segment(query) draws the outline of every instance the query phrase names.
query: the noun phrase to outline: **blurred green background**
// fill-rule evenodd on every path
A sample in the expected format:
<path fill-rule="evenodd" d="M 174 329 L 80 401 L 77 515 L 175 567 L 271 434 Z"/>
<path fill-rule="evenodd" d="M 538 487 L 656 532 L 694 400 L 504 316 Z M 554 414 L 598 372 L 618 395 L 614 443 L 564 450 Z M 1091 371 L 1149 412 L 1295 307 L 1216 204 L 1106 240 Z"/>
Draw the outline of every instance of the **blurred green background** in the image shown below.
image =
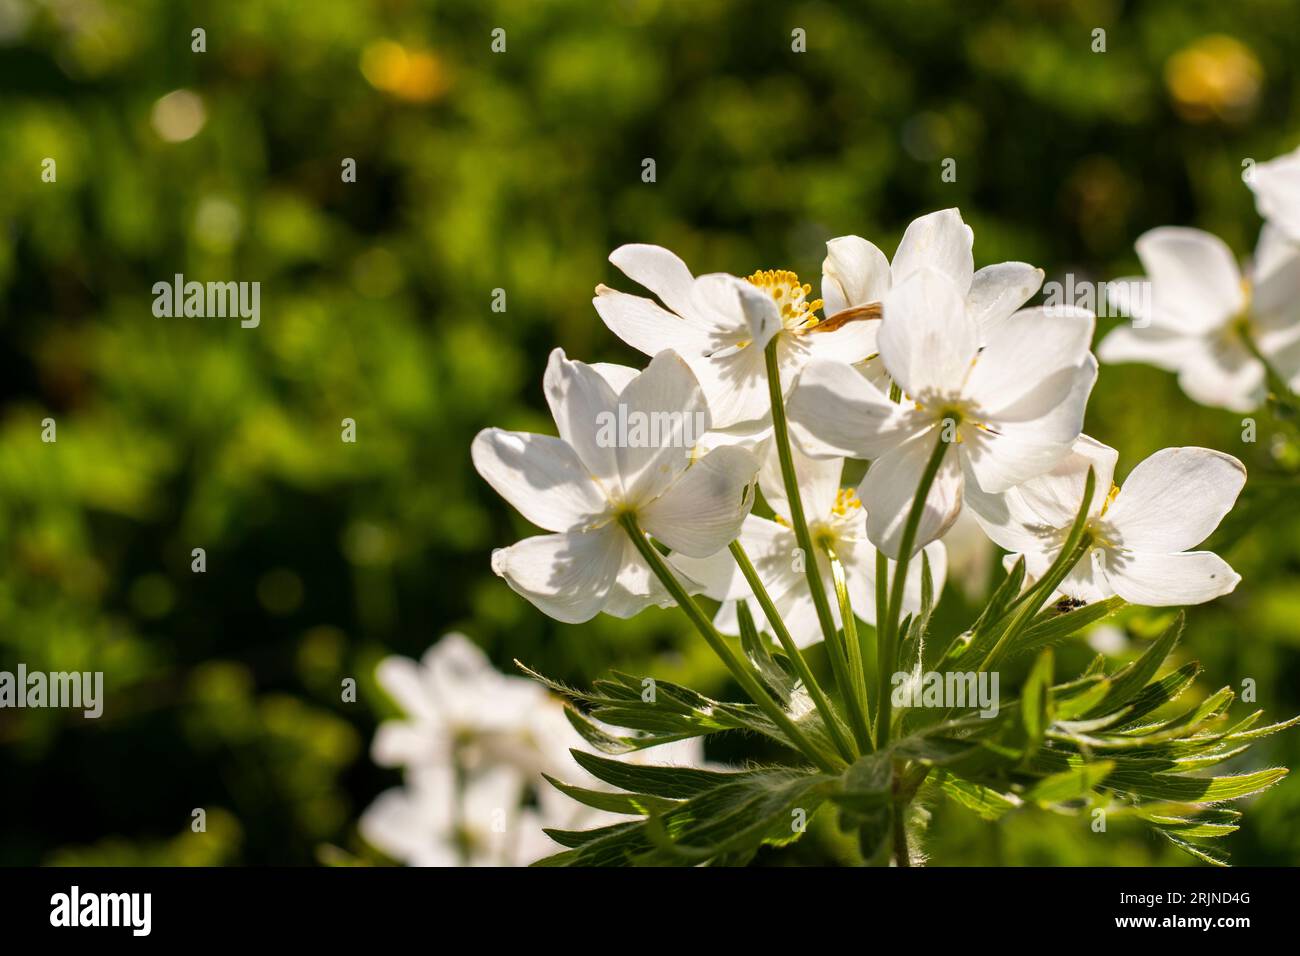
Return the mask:
<path fill-rule="evenodd" d="M 0 0 L 0 669 L 105 670 L 108 702 L 98 722 L 59 710 L 0 711 L 0 863 L 311 863 L 343 853 L 373 859 L 355 833 L 356 816 L 399 775 L 369 763 L 368 738 L 391 707 L 373 683 L 373 664 L 388 652 L 417 656 L 445 630 L 463 629 L 504 669 L 515 656 L 558 678 L 584 684 L 610 664 L 733 694 L 707 649 L 669 611 L 572 627 L 549 621 L 490 574 L 488 553 L 531 532 L 472 472 L 468 442 L 483 425 L 552 432 L 539 387 L 547 353 L 556 344 L 582 360 L 642 361 L 604 328 L 589 303 L 597 282 L 631 287 L 605 260 L 620 242 L 648 241 L 674 248 L 696 272 L 791 268 L 816 285 L 826 238 L 856 232 L 889 251 L 915 215 L 956 204 L 975 231 L 977 266 L 1010 258 L 1101 280 L 1135 272 L 1132 241 L 1157 224 L 1199 224 L 1248 256 L 1260 225 L 1240 170 L 1300 143 L 1300 6 L 1290 0 L 952 3 L 611 0 L 263 0 L 237 3 L 161 0 Z M 1196 444 L 1225 450 L 1245 460 L 1252 475 L 1239 509 L 1212 542 L 1245 577 L 1233 596 L 1191 611 L 1182 653 L 1206 663 L 1205 691 L 1251 678 L 1271 720 L 1300 711 L 1300 502 L 1291 447 L 1261 412 L 1256 443 L 1243 442 L 1241 416 L 1194 407 L 1165 372 L 1104 366 L 1086 430 L 1121 450 L 1120 475 L 1160 446 Z M 1081 820 L 1024 812 L 993 828 L 947 804 L 936 809 L 927 846 L 937 862 L 1031 864 L 1186 863 L 1162 841 L 1119 822 L 1101 839 Z M 260 328 L 225 320 L 154 318 L 151 285 L 181 271 L 188 278 L 262 282 Z M 1300 862 L 1300 779 L 1258 798 L 1228 846 L 1239 865 Z M 765 862 L 837 863 L 844 855 L 825 827 Z M 1265 740 L 1246 765 L 1300 764 L 1300 734 Z M 951 586 L 940 626 L 960 627 L 972 605 Z M 1132 614 L 1121 621 L 1140 638 L 1168 615 Z M 721 740 L 709 755 L 743 760 L 753 742 Z M 345 677 L 359 680 L 358 703 L 339 700 Z M 1081 643 L 1061 656 L 1080 667 L 1093 653 Z M 340 442 L 341 419 L 357 421 L 357 444 Z M 191 833 L 191 810 L 207 810 L 208 833 Z M 190 572 L 194 547 L 206 549 L 207 573 Z M 40 441 L 44 418 L 57 420 L 57 443 Z M 41 182 L 44 158 L 57 160 L 57 183 Z M 340 181 L 343 158 L 356 159 L 356 183 Z M 193 28 L 206 30 L 206 53 L 191 52 Z M 506 53 L 490 51 L 495 27 L 506 29 Z M 657 182 L 641 181 L 645 157 L 657 160 Z M 806 31 L 807 53 L 791 52 L 794 29 Z M 507 312 L 490 310 L 494 289 L 506 290 Z M 956 159 L 956 182 L 939 176 L 946 157 Z"/>

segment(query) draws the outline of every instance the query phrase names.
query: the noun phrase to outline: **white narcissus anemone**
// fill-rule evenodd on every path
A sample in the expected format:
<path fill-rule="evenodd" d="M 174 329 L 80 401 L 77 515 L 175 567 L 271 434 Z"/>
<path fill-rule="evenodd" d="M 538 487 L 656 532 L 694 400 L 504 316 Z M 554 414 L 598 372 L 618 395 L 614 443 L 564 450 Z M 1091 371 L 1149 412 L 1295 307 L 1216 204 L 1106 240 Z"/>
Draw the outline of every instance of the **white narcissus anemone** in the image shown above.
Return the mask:
<path fill-rule="evenodd" d="M 678 256 L 658 246 L 635 244 L 618 247 L 609 258 L 626 275 L 654 293 L 662 303 L 599 286 L 592 303 L 608 327 L 628 345 L 650 356 L 668 347 L 676 351 L 692 366 L 703 388 L 717 429 L 763 422 L 770 416 L 770 401 L 764 349 L 773 337 L 777 337 L 776 356 L 783 388 L 787 391 L 799 369 L 813 355 L 835 356 L 850 362 L 869 356 L 873 337 L 857 323 L 843 324 L 829 331 L 816 313 L 823 303 L 810 299 L 811 286 L 800 282 L 795 273 L 782 270 L 757 271 L 744 280 L 720 273 L 694 277 Z"/>
<path fill-rule="evenodd" d="M 404 712 L 404 719 L 389 719 L 379 726 L 371 747 L 375 763 L 385 766 L 436 764 L 454 761 L 469 771 L 496 764 L 509 764 L 529 773 L 541 769 L 536 715 L 552 701 L 546 689 L 530 679 L 502 674 L 494 668 L 484 653 L 463 634 L 450 633 L 428 649 L 419 662 L 395 655 L 382 659 L 375 673 L 380 686 Z"/>
<path fill-rule="evenodd" d="M 907 515 L 937 441 L 949 442 L 923 509 L 913 551 L 944 534 L 960 512 L 963 484 L 973 484 L 989 492 L 1001 492 L 1051 468 L 1069 452 L 1081 429 L 1086 402 L 1096 377 L 1096 363 L 1088 350 L 1095 320 L 1090 312 L 1072 307 L 1023 309 L 984 331 L 969 313 L 962 293 L 944 273 L 921 268 L 886 296 L 879 340 L 880 354 L 887 372 L 904 394 L 897 404 L 869 378 L 844 363 L 814 361 L 804 371 L 789 403 L 793 431 L 805 452 L 819 457 L 840 456 L 871 459 L 872 463 L 858 491 L 868 511 L 867 530 L 870 541 L 892 558 L 899 558 Z"/>
<path fill-rule="evenodd" d="M 409 771 L 404 786 L 384 791 L 362 814 L 358 828 L 367 842 L 395 860 L 413 866 L 441 867 L 464 866 L 525 866 L 555 851 L 555 845 L 542 829 L 546 824 L 535 810 L 522 805 L 527 784 L 515 769 L 502 766 L 491 768 L 467 781 L 460 781 L 451 765 L 418 766 Z"/>
<path fill-rule="evenodd" d="M 1255 194 L 1258 212 L 1293 242 L 1300 242 L 1300 149 L 1257 165 L 1246 181 Z"/>
<path fill-rule="evenodd" d="M 689 366 L 673 351 L 660 352 L 642 373 L 569 361 L 559 348 L 552 353 L 545 378 L 545 393 L 560 434 L 556 437 L 492 429 L 481 431 L 472 444 L 472 457 L 479 474 L 529 521 L 553 533 L 527 539 L 493 553 L 492 568 L 515 590 L 552 618 L 569 623 L 585 622 L 601 611 L 627 618 L 652 603 L 666 604 L 672 601 L 647 566 L 619 519 L 633 514 L 642 528 L 671 549 L 702 558 L 733 541 L 751 504 L 756 462 L 747 449 L 731 446 L 716 448 L 696 459 L 695 446 L 711 426 L 709 407 Z"/>
<path fill-rule="evenodd" d="M 1057 589 L 1063 596 L 1091 603 L 1115 595 L 1133 604 L 1156 607 L 1202 603 L 1232 591 L 1241 578 L 1222 558 L 1208 551 L 1189 551 L 1211 534 L 1235 502 L 1247 475 L 1242 463 L 1228 454 L 1197 447 L 1169 448 L 1157 452 L 1134 467 L 1121 489 L 1112 484 L 1117 452 L 1087 436 L 1080 436 L 1072 453 L 1048 473 L 997 496 L 968 488 L 967 502 L 990 538 L 1003 548 L 1025 557 L 1027 575 L 1034 580 L 1042 576 L 1058 555 L 1082 501 L 1088 467 L 1095 472 L 1095 488 L 1085 528 L 1093 543 Z"/>
<path fill-rule="evenodd" d="M 1186 227 L 1161 227 L 1143 234 L 1135 245 L 1147 279 L 1122 279 L 1109 284 L 1114 301 L 1142 325 L 1121 325 L 1108 334 L 1098 348 L 1098 357 L 1106 363 L 1141 362 L 1177 373 L 1180 388 L 1197 403 L 1244 413 L 1260 407 L 1266 394 L 1266 369 L 1248 346 L 1245 335 L 1292 385 L 1300 384 L 1300 245 L 1286 242 L 1274 228 L 1264 226 L 1250 273 L 1244 278 L 1227 244 L 1210 233 Z"/>
<path fill-rule="evenodd" d="M 921 268 L 933 268 L 948 276 L 966 300 L 967 313 L 985 330 L 991 330 L 1020 308 L 1041 287 L 1043 271 L 1024 262 L 1005 262 L 973 270 L 973 233 L 955 207 L 924 215 L 909 224 L 897 248 L 892 264 L 875 244 L 853 234 L 829 240 L 823 266 L 822 289 L 825 326 L 834 327 L 847 320 L 879 318 L 880 306 L 888 292 Z M 859 342 L 852 354 L 827 356 L 851 363 L 877 354 L 878 322 L 871 321 L 853 322 Z"/>
<path fill-rule="evenodd" d="M 844 567 L 850 599 L 855 616 L 871 624 L 876 624 L 875 586 L 876 550 L 866 536 L 867 515 L 853 489 L 840 487 L 843 459 L 811 459 L 794 450 L 793 454 L 802 504 L 812 538 L 819 548 L 816 558 L 836 626 L 843 627 L 828 558 L 820 546 L 828 544 Z M 759 474 L 760 489 L 777 518 L 773 521 L 750 514 L 741 528 L 740 541 L 794 641 L 802 648 L 824 639 L 805 572 L 805 560 L 789 520 L 790 507 L 786 496 L 777 454 L 770 451 Z M 706 595 L 724 602 L 714 623 L 726 634 L 739 634 L 735 601 L 745 599 L 757 626 L 770 632 L 770 625 L 729 552 L 701 560 L 674 555 L 671 560 L 691 577 L 706 583 Z M 935 595 L 942 591 L 946 570 L 945 547 L 937 541 L 926 548 Z M 918 560 L 909 569 L 904 600 L 904 612 L 915 612 L 920 609 L 922 565 Z"/>

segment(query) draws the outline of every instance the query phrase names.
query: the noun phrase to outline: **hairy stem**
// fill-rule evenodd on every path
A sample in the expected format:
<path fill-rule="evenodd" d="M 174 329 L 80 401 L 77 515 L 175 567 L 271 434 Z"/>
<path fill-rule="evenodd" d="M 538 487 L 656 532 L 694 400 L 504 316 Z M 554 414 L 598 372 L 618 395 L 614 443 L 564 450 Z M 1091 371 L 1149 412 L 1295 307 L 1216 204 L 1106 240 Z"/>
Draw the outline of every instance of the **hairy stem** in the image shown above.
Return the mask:
<path fill-rule="evenodd" d="M 855 737 L 861 750 L 869 735 L 865 715 L 858 714 L 847 666 L 818 565 L 817 554 L 805 516 L 792 456 L 776 351 L 779 337 L 774 337 L 764 350 L 775 441 L 790 513 L 789 517 L 799 546 L 805 558 L 805 573 L 839 691 L 847 706 Z"/>
<path fill-rule="evenodd" d="M 876 730 L 876 749 L 881 749 L 889 742 L 892 704 L 890 692 L 892 674 L 897 663 L 898 643 L 898 627 L 902 609 L 907 573 L 927 498 L 950 443 L 945 440 L 945 428 L 950 419 L 945 419 L 936 430 L 938 438 L 927 462 L 906 520 L 889 596 L 886 616 L 878 619 L 877 630 L 878 652 L 878 692 Z"/>
<path fill-rule="evenodd" d="M 696 601 L 690 596 L 661 555 L 646 537 L 633 514 L 629 512 L 622 515 L 619 520 L 643 558 L 696 628 L 752 700 L 785 735 L 791 744 L 825 772 L 837 774 L 838 768 L 835 762 L 810 740 L 737 657 Z"/>
<path fill-rule="evenodd" d="M 842 729 L 839 714 L 828 699 L 798 646 L 795 642 L 739 540 L 731 542 L 730 549 L 733 557 L 759 603 L 777 638 L 820 714 L 837 751 L 848 763 L 854 759 L 854 752 Z"/>

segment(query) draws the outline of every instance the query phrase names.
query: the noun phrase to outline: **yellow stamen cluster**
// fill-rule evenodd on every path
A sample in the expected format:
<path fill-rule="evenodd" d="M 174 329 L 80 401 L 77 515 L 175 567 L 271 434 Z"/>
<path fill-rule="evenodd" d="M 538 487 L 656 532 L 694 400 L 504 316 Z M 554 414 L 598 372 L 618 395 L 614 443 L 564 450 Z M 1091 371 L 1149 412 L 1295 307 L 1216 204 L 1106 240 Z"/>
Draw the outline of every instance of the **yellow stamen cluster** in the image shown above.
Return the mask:
<path fill-rule="evenodd" d="M 812 289 L 810 284 L 801 284 L 796 273 L 786 270 L 759 270 L 746 278 L 749 283 L 767 292 L 777 304 L 784 328 L 793 331 L 808 331 L 821 321 L 814 313 L 824 305 L 821 299 L 809 300 Z"/>
<path fill-rule="evenodd" d="M 853 488 L 840 488 L 837 493 L 835 502 L 832 509 L 835 514 L 843 516 L 852 510 L 862 508 L 862 504 Z"/>

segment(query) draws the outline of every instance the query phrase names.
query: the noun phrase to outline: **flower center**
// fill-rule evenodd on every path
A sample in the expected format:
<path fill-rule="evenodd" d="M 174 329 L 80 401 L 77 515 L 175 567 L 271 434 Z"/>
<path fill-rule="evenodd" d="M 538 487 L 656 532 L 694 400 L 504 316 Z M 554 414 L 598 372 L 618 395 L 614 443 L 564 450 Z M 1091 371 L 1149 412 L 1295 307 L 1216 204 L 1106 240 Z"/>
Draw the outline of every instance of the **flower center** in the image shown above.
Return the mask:
<path fill-rule="evenodd" d="M 841 488 L 837 492 L 836 499 L 831 511 L 835 514 L 842 517 L 846 516 L 855 509 L 862 509 L 862 504 L 853 488 Z"/>
<path fill-rule="evenodd" d="M 769 294 L 777 305 L 784 329 L 794 332 L 807 332 L 821 321 L 814 313 L 824 305 L 821 299 L 809 300 L 811 284 L 801 284 L 796 273 L 786 270 L 760 270 L 747 277 L 748 282 Z"/>

